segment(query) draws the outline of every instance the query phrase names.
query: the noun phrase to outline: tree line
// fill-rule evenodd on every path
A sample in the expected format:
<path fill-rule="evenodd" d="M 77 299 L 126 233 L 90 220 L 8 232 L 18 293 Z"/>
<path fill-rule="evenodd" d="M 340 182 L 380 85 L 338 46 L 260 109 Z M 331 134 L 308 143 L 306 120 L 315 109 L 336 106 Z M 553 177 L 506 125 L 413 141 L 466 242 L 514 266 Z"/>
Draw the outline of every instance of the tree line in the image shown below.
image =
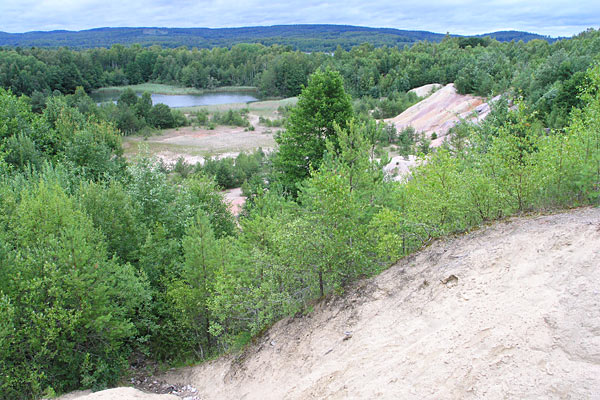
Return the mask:
<path fill-rule="evenodd" d="M 64 94 L 73 93 L 79 85 L 87 92 L 100 87 L 155 82 L 207 89 L 223 86 L 257 86 L 265 96 L 296 96 L 307 83 L 308 76 L 319 67 L 335 69 L 342 74 L 346 91 L 354 97 L 387 98 L 428 83 L 455 83 L 459 92 L 488 96 L 512 90 L 521 95 L 541 115 L 548 126 L 564 127 L 571 107 L 578 105 L 577 88 L 582 85 L 586 70 L 600 50 L 600 32 L 591 29 L 570 39 L 559 40 L 551 44 L 543 40 L 500 42 L 490 38 L 462 38 L 446 36 L 441 42 L 419 42 L 410 47 L 375 47 L 366 43 L 347 50 L 339 47 L 332 53 L 313 52 L 306 54 L 282 45 L 238 44 L 228 48 L 198 49 L 149 47 L 114 45 L 109 49 L 97 48 L 79 51 L 62 48 L 55 50 L 36 48 L 1 48 L 0 53 L 0 84 L 17 95 L 24 94 L 33 97 L 47 96 L 56 90 Z"/>
<path fill-rule="evenodd" d="M 258 43 L 268 46 L 275 44 L 289 46 L 293 49 L 305 52 L 333 52 L 338 45 L 347 50 L 366 41 L 378 47 L 385 46 L 391 47 L 409 45 L 421 40 L 440 41 L 444 38 L 443 34 L 421 31 L 411 31 L 386 28 L 376 28 L 336 25 L 280 25 L 265 27 L 250 27 L 215 29 L 203 28 L 100 28 L 73 32 L 63 31 L 11 33 L 0 32 L 0 45 L 27 47 L 59 47 L 67 45 L 72 48 L 109 47 L 114 44 L 121 44 L 125 45 L 140 44 L 145 47 L 156 45 L 172 48 L 184 46 L 191 48 L 229 47 L 242 43 Z M 557 39 L 526 32 L 510 31 L 479 35 L 483 37 L 493 37 L 500 41 L 543 39 L 552 42 Z"/>

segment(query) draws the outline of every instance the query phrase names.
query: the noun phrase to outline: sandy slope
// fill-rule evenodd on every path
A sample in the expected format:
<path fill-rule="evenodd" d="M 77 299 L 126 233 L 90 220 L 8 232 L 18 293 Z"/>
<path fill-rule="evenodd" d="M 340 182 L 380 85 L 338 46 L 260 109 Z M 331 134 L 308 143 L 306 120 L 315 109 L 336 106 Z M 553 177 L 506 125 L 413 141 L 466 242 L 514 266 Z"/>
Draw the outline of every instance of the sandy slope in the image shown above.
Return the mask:
<path fill-rule="evenodd" d="M 409 108 L 399 115 L 393 118 L 387 119 L 386 122 L 394 124 L 399 131 L 408 126 L 412 126 L 418 132 L 424 132 L 429 138 L 434 131 L 438 138 L 431 143 L 433 147 L 439 146 L 443 141 L 445 136 L 450 128 L 454 126 L 460 119 L 479 120 L 483 119 L 489 113 L 490 109 L 487 103 L 481 98 L 469 95 L 462 95 L 457 93 L 453 83 L 451 83 L 438 90 L 430 96 Z M 426 85 L 415 89 L 418 93 L 427 92 L 431 90 L 431 85 Z"/>
<path fill-rule="evenodd" d="M 155 394 L 145 393 L 136 389 L 127 387 L 118 388 L 110 389 L 93 393 L 89 391 L 84 391 L 74 392 L 60 397 L 56 400 L 179 400 L 179 397 L 168 394 L 161 394 L 163 395 Z"/>
<path fill-rule="evenodd" d="M 172 383 L 191 384 L 198 389 L 201 399 L 493 399 L 546 399 L 551 398 L 600 399 L 600 209 L 587 208 L 552 216 L 532 217 L 501 222 L 462 237 L 440 241 L 375 278 L 361 283 L 349 290 L 347 296 L 322 302 L 309 316 L 282 320 L 243 355 L 227 357 L 195 367 L 171 372 L 162 378 Z"/>

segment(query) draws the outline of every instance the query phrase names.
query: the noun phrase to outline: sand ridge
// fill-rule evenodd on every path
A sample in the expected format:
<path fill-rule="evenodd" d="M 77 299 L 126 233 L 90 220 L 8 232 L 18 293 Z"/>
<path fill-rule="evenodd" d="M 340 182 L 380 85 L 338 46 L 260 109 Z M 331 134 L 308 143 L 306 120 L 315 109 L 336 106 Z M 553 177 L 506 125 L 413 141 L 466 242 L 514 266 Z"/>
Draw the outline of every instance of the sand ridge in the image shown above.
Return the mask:
<path fill-rule="evenodd" d="M 189 383 L 197 388 L 201 399 L 415 399 L 600 398 L 600 208 L 586 208 L 555 215 L 523 218 L 499 222 L 468 235 L 438 241 L 428 248 L 404 260 L 375 278 L 358 283 L 343 297 L 333 297 L 323 302 L 308 316 L 283 320 L 277 323 L 254 345 L 241 355 L 231 355 L 194 367 L 170 372 L 160 378 L 172 383 Z"/>

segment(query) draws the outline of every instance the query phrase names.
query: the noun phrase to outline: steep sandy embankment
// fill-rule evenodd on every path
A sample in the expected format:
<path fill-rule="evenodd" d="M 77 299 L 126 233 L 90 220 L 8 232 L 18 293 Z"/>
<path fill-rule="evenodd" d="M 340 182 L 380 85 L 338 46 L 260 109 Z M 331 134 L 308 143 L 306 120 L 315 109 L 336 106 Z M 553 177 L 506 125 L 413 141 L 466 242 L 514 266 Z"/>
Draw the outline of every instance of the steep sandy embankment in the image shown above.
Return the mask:
<path fill-rule="evenodd" d="M 420 97 L 429 96 L 418 103 L 407 109 L 396 117 L 384 120 L 394 125 L 398 132 L 411 125 L 417 132 L 424 133 L 427 138 L 431 138 L 432 134 L 436 132 L 437 138 L 431 141 L 431 147 L 438 147 L 446 140 L 449 130 L 461 120 L 476 122 L 482 121 L 491 111 L 489 104 L 479 97 L 458 94 L 453 84 L 449 84 L 443 87 L 438 84 L 429 84 L 410 90 Z M 395 180 L 400 181 L 407 179 L 410 175 L 410 170 L 421 162 L 414 156 L 405 157 L 401 156 L 394 156 L 384 168 L 388 176 Z M 491 103 L 497 100 L 499 96 L 490 100 Z"/>
<path fill-rule="evenodd" d="M 566 398 L 581 399 L 600 398 L 600 209 L 587 208 L 551 216 L 531 217 L 501 222 L 462 237 L 439 241 L 374 278 L 349 289 L 347 296 L 323 302 L 308 316 L 280 321 L 242 356 L 230 356 L 192 368 L 174 371 L 161 378 L 171 383 L 190 384 L 197 388 L 200 399 L 373 399 L 529 399 Z"/>
<path fill-rule="evenodd" d="M 425 99 L 409 108 L 396 117 L 384 120 L 389 123 L 393 123 L 399 132 L 407 126 L 412 126 L 418 132 L 424 132 L 428 138 L 435 132 L 438 137 L 430 144 L 434 147 L 441 145 L 450 128 L 454 126 L 460 119 L 481 120 L 489 113 L 490 109 L 487 103 L 482 98 L 469 95 L 462 95 L 457 93 L 453 83 L 451 83 L 436 91 Z M 429 84 L 422 87 L 414 89 L 416 93 L 428 93 L 435 87 Z"/>

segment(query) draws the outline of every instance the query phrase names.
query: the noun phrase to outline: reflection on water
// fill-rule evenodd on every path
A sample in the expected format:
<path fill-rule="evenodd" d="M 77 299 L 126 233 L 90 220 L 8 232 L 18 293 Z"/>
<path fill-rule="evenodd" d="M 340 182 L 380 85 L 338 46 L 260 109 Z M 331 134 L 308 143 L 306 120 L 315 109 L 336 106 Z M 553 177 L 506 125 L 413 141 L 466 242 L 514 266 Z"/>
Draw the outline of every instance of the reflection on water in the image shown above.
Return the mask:
<path fill-rule="evenodd" d="M 255 92 L 207 92 L 207 93 L 196 95 L 177 95 L 155 94 L 151 95 L 153 104 L 163 103 L 172 108 L 183 107 L 237 103 L 245 103 L 259 100 L 254 96 Z M 118 99 L 120 92 L 110 92 L 92 93 L 91 97 L 97 102 L 114 102 Z M 137 94 L 141 97 L 141 92 Z"/>

